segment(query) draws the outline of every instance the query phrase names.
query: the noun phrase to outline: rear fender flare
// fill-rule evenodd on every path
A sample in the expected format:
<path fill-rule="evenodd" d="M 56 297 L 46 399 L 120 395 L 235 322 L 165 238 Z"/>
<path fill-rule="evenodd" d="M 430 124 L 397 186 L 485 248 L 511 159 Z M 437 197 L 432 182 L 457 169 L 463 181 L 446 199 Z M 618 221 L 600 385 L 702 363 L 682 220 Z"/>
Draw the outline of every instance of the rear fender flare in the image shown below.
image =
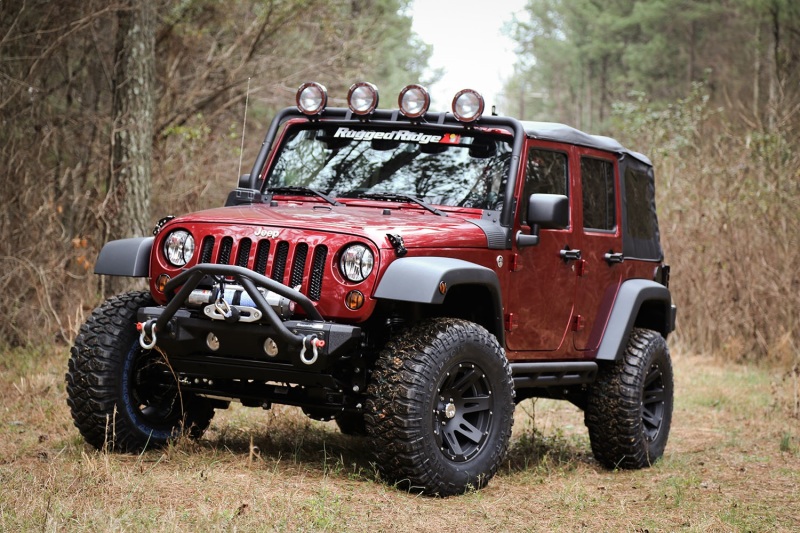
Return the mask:
<path fill-rule="evenodd" d="M 442 257 L 408 257 L 395 260 L 385 271 L 374 293 L 374 298 L 428 304 L 442 304 L 445 300 L 448 290 L 460 285 L 476 285 L 484 287 L 488 290 L 492 303 L 494 319 L 494 333 L 502 344 L 504 340 L 502 295 L 497 274 L 492 270 L 480 265 L 459 259 Z"/>
<path fill-rule="evenodd" d="M 622 282 L 610 315 L 608 323 L 597 353 L 597 360 L 615 361 L 621 357 L 633 328 L 637 326 L 650 328 L 656 330 L 665 338 L 674 328 L 675 308 L 672 304 L 671 295 L 666 287 L 653 281 L 640 279 L 635 279 Z M 647 307 L 652 312 L 641 314 L 643 306 Z"/>

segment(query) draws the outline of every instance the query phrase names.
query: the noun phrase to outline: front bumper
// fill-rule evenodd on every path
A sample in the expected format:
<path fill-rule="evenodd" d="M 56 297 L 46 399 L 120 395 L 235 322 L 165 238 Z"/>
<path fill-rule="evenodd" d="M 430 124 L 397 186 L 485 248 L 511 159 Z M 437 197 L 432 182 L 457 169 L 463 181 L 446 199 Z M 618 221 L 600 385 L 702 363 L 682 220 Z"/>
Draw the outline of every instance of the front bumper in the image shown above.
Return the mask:
<path fill-rule="evenodd" d="M 332 376 L 343 360 L 350 359 L 360 346 L 361 328 L 351 325 L 326 322 L 308 298 L 301 293 L 245 268 L 231 265 L 199 264 L 185 271 L 168 283 L 164 289 L 169 302 L 164 306 L 148 307 L 139 310 L 138 318 L 144 329 L 144 338 L 155 340 L 157 346 L 167 354 L 174 371 L 180 374 L 210 378 L 271 380 L 312 386 L 333 387 L 336 383 Z M 196 288 L 221 283 L 241 285 L 261 313 L 261 320 L 251 323 L 210 319 L 199 310 L 187 305 L 187 300 Z M 259 288 L 268 290 L 292 301 L 306 316 L 300 320 L 282 320 L 265 299 Z"/>

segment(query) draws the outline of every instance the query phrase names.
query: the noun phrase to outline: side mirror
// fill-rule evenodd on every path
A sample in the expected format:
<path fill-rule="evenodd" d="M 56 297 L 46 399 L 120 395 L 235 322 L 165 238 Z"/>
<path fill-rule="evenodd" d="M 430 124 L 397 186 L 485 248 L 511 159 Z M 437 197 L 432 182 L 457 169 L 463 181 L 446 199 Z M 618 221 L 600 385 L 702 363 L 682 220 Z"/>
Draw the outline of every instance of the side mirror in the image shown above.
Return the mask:
<path fill-rule="evenodd" d="M 566 229 L 569 225 L 569 200 L 567 196 L 550 194 L 534 194 L 529 197 L 527 216 L 529 225 L 537 225 L 544 229 Z"/>
<path fill-rule="evenodd" d="M 535 246 L 539 243 L 539 229 L 566 229 L 569 224 L 569 201 L 568 196 L 548 194 L 534 194 L 529 197 L 527 213 L 527 222 L 532 226 L 531 235 L 524 234 L 520 231 L 516 234 L 516 244 L 520 247 Z"/>

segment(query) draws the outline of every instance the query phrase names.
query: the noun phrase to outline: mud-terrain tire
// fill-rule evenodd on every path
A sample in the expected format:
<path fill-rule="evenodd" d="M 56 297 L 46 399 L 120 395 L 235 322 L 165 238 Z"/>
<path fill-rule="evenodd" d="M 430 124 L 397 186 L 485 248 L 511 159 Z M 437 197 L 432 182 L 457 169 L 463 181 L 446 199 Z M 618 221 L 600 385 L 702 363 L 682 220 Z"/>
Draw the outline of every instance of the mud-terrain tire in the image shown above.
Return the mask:
<path fill-rule="evenodd" d="M 367 434 L 366 423 L 363 415 L 354 413 L 341 413 L 335 417 L 336 424 L 342 434 L 354 436 L 363 436 Z"/>
<path fill-rule="evenodd" d="M 506 454 L 513 424 L 514 396 L 513 380 L 504 352 L 493 335 L 479 325 L 461 319 L 435 318 L 420 323 L 404 331 L 388 343 L 379 356 L 368 387 L 365 420 L 377 466 L 383 478 L 403 489 L 430 495 L 448 496 L 484 487 L 494 475 Z"/>
<path fill-rule="evenodd" d="M 591 388 L 585 415 L 585 423 L 588 429 L 593 453 L 598 462 L 610 469 L 637 469 L 650 466 L 663 455 L 670 431 L 674 390 L 672 365 L 665 339 L 655 330 L 636 328 L 632 332 L 624 354 L 619 360 L 600 367 L 598 378 Z"/>
<path fill-rule="evenodd" d="M 110 298 L 94 311 L 87 321 L 82 325 L 72 348 L 66 380 L 67 400 L 75 424 L 86 441 L 96 448 L 127 452 L 138 452 L 146 448 L 158 447 L 183 434 L 198 439 L 207 428 L 214 414 L 214 408 L 207 399 L 181 394 L 175 377 L 161 353 L 156 350 L 145 350 L 140 347 L 136 325 L 138 308 L 155 304 L 147 292 L 132 292 Z"/>

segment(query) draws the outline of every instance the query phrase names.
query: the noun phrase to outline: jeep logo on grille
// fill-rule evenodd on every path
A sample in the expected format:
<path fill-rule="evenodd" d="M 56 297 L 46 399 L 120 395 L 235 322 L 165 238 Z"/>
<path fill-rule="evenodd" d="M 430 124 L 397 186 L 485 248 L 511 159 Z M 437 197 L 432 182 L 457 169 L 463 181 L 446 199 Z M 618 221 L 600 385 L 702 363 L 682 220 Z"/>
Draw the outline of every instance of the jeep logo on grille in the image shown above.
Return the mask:
<path fill-rule="evenodd" d="M 268 230 L 264 228 L 257 228 L 254 233 L 255 237 L 276 238 L 279 234 L 281 230 Z"/>

